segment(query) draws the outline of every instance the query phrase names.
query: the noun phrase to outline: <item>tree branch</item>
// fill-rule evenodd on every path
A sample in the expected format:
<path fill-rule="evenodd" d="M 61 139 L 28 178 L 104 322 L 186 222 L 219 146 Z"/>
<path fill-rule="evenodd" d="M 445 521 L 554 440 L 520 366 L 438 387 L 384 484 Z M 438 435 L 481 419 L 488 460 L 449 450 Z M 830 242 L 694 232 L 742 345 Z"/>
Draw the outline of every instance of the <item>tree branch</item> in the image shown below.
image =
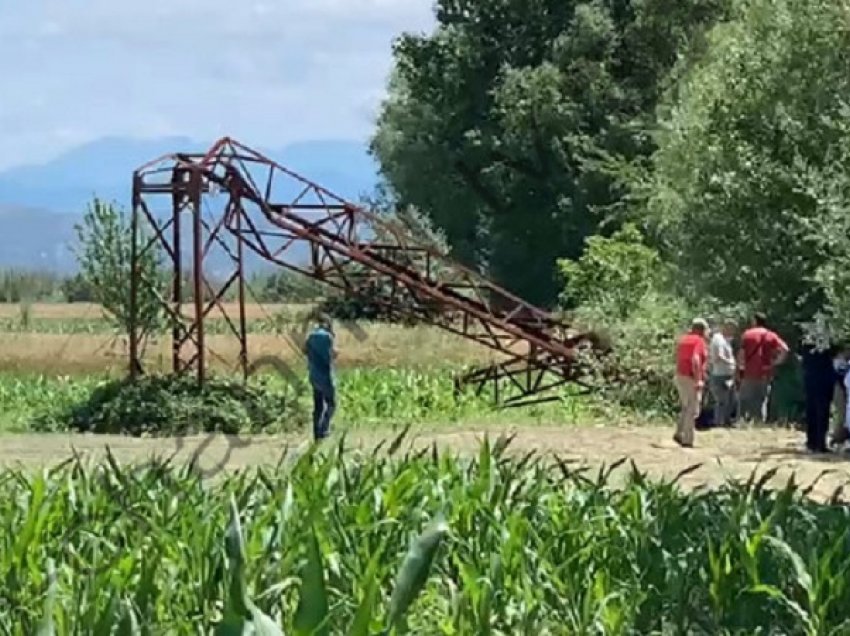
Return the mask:
<path fill-rule="evenodd" d="M 494 161 L 500 162 L 520 173 L 538 180 L 542 180 L 546 177 L 543 171 L 542 171 L 530 161 L 523 159 L 519 159 L 511 158 L 501 151 L 497 150 L 493 150 L 491 154 Z"/>
<path fill-rule="evenodd" d="M 480 172 L 476 171 L 471 168 L 461 160 L 456 160 L 455 166 L 459 173 L 466 183 L 483 202 L 496 212 L 502 214 L 507 213 L 507 207 L 499 196 L 482 183 L 480 176 Z"/>

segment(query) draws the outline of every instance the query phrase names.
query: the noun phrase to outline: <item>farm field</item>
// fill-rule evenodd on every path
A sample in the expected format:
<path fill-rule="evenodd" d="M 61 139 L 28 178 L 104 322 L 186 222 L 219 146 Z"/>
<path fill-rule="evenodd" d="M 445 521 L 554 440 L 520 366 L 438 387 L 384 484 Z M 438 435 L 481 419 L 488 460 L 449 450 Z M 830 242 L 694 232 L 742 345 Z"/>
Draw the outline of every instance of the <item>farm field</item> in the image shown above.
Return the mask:
<path fill-rule="evenodd" d="M 11 493 L 0 505 L 0 521 L 15 531 L 4 537 L 0 559 L 9 583 L 0 595 L 0 625 L 15 626 L 3 633 L 30 634 L 48 614 L 58 633 L 104 633 L 118 624 L 122 633 L 200 633 L 249 602 L 286 633 L 311 633 L 306 625 L 324 623 L 328 634 L 376 634 L 396 616 L 415 634 L 752 633 L 761 624 L 781 625 L 784 633 L 804 633 L 813 624 L 825 630 L 841 625 L 844 594 L 823 572 L 825 560 L 840 568 L 847 556 L 829 551 L 844 528 L 843 508 L 828 506 L 850 477 L 841 457 L 829 462 L 799 453 L 799 434 L 786 429 L 701 432 L 695 449 L 684 450 L 672 443 L 669 413 L 644 418 L 601 401 L 562 393 L 555 403 L 495 412 L 485 397 L 452 395 L 452 376 L 462 365 L 489 361 L 489 351 L 429 328 L 363 324 L 358 332 L 340 329 L 339 409 L 332 438 L 320 448 L 311 447 L 308 432 L 309 399 L 292 402 L 287 382 L 275 373 L 259 375 L 269 393 L 253 404 L 267 433 L 252 434 L 249 414 L 225 391 L 218 406 L 208 409 L 194 398 L 160 398 L 157 382 L 115 404 L 94 434 L 72 432 L 96 395 L 125 371 L 125 352 L 99 317 L 89 331 L 66 327 L 86 311 L 98 316 L 98 307 L 33 305 L 32 322 L 0 332 L 4 353 L 0 381 L 0 480 Z M 281 305 L 276 329 L 257 328 L 250 336 L 251 357 L 274 356 L 304 376 L 303 359 L 282 334 L 298 332 L 298 311 Z M 210 335 L 218 375 L 234 367 L 237 353 L 232 338 Z M 158 420 L 156 438 L 108 434 L 116 426 L 141 432 L 146 416 Z M 146 358 L 154 370 L 167 369 L 169 339 L 163 338 Z M 421 549 L 435 548 L 429 568 L 406 553 L 418 535 Z M 210 417 L 216 429 L 243 429 L 239 435 L 201 434 Z M 422 589 L 409 590 L 406 582 L 417 562 Z M 234 552 L 233 509 L 238 517 L 243 544 Z M 250 308 L 257 321 L 268 309 Z M 15 309 L 4 307 L 8 320 L 15 321 Z"/>
<path fill-rule="evenodd" d="M 371 634 L 395 624 L 417 634 L 757 633 L 764 624 L 783 634 L 842 633 L 850 593 L 841 574 L 850 566 L 845 508 L 811 503 L 792 484 L 772 494 L 758 477 L 701 491 L 681 488 L 674 474 L 659 480 L 660 457 L 676 458 L 665 466 L 685 473 L 695 459 L 712 459 L 708 448 L 685 453 L 665 447 L 659 436 L 623 429 L 622 438 L 646 444 L 641 459 L 656 460 L 652 476 L 626 466 L 584 474 L 576 464 L 528 454 L 531 447 L 584 449 L 589 456 L 612 445 L 612 431 L 522 431 L 512 444 L 497 436 L 479 444 L 468 431 L 422 438 L 418 449 L 393 436 L 380 452 L 327 444 L 324 450 L 303 449 L 272 465 L 279 441 L 266 440 L 260 453 L 243 452 L 231 463 L 252 462 L 250 469 L 205 480 L 199 471 L 152 461 L 135 468 L 119 461 L 143 457 L 155 445 L 116 443 L 115 454 L 95 468 L 82 457 L 39 475 L 6 467 L 0 474 L 7 495 L 0 504 L 0 520 L 15 532 L 3 533 L 0 561 L 8 582 L 0 596 L 0 619 L 15 634 L 32 634 L 46 615 L 61 633 L 102 633 L 93 626 L 122 626 L 120 633 L 197 633 L 220 621 L 251 615 L 253 622 L 282 626 L 263 633 L 296 633 Z M 729 433 L 718 437 L 714 451 L 746 450 L 759 436 L 734 441 Z M 9 438 L 22 448 L 36 441 L 65 455 L 70 440 Z M 696 469 L 680 478 L 695 486 Z"/>
<path fill-rule="evenodd" d="M 0 372 L 37 373 L 56 375 L 126 372 L 126 345 L 102 315 L 100 307 L 88 304 L 44 304 L 32 304 L 25 322 L 20 319 L 21 305 L 0 304 Z M 432 328 L 365 324 L 350 329 L 338 324 L 339 367 L 416 367 L 470 363 L 486 363 L 494 358 L 486 348 Z M 249 340 L 249 360 L 271 355 L 291 361 L 301 356 L 284 336 L 311 327 L 305 317 L 309 308 L 303 305 L 249 305 L 245 306 L 251 336 Z M 210 322 L 216 326 L 207 337 L 211 368 L 225 372 L 235 370 L 238 353 L 238 344 L 220 314 L 213 311 Z M 165 370 L 170 364 L 170 337 L 164 336 L 151 344 L 146 356 L 147 365 L 153 370 Z M 226 304 L 225 310 L 234 316 L 235 306 Z"/>
<path fill-rule="evenodd" d="M 0 487 L 0 636 L 850 636 L 850 443 L 840 442 L 850 374 L 849 3 L 834 0 L 506 1 L 255 3 L 245 7 L 209 0 L 201 13 L 187 3 L 90 3 L 85 13 L 53 3 L 0 3 L 9 90 L 0 117 L 5 142 L 0 178 Z M 721 429 L 721 403 L 744 415 L 764 388 L 764 424 Z M 319 308 L 334 319 L 335 339 L 320 331 L 309 342 L 314 389 L 309 382 L 305 346 Z M 676 415 L 698 423 L 694 449 L 673 441 Z M 336 360 L 335 392 L 319 385 L 328 359 Z"/>

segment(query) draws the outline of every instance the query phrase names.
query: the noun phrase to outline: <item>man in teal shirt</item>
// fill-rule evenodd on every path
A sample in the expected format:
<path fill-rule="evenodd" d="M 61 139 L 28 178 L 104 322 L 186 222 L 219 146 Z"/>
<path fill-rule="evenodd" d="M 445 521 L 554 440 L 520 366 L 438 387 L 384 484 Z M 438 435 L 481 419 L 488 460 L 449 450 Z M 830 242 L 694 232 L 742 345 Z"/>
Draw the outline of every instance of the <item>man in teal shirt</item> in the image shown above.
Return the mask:
<path fill-rule="evenodd" d="M 335 409 L 335 390 L 333 378 L 333 360 L 336 355 L 334 348 L 334 335 L 330 319 L 324 315 L 319 318 L 317 325 L 307 338 L 305 345 L 305 353 L 307 357 L 310 381 L 313 391 L 313 427 L 314 439 L 318 441 L 327 437 L 330 429 L 330 421 Z"/>

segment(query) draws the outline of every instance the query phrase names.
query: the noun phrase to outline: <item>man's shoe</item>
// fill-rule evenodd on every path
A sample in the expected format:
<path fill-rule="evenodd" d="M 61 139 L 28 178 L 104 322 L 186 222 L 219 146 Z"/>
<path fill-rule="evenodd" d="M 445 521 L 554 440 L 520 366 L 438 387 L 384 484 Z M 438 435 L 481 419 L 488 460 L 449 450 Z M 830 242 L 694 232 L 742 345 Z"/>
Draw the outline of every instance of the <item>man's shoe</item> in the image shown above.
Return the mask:
<path fill-rule="evenodd" d="M 684 448 L 693 448 L 693 443 L 689 444 L 682 441 L 678 434 L 674 434 L 673 439 L 678 445 Z"/>
<path fill-rule="evenodd" d="M 821 447 L 813 447 L 806 445 L 806 452 L 813 455 L 830 454 L 832 452 L 829 448 L 825 446 Z"/>
<path fill-rule="evenodd" d="M 844 428 L 842 428 L 832 436 L 831 443 L 834 446 L 840 445 L 846 443 L 850 438 L 850 431 Z"/>

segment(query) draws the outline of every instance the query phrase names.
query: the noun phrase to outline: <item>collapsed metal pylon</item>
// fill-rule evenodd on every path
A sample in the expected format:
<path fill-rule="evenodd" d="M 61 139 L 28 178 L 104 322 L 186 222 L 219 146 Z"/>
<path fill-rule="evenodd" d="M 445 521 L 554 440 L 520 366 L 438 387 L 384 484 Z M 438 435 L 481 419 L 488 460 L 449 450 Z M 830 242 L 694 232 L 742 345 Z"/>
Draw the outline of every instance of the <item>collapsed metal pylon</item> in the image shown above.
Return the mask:
<path fill-rule="evenodd" d="M 205 321 L 217 307 L 239 344 L 239 367 L 248 375 L 247 321 L 245 307 L 246 249 L 268 263 L 294 270 L 346 293 L 368 292 L 371 298 L 397 314 L 429 323 L 490 348 L 503 358 L 495 365 L 469 372 L 457 379 L 458 387 L 494 385 L 495 400 L 506 405 L 546 399 L 542 394 L 567 383 L 583 384 L 585 367 L 580 361 L 580 349 L 594 346 L 592 334 L 578 332 L 549 313 L 526 302 L 473 271 L 455 263 L 431 246 L 418 243 L 411 233 L 366 210 L 348 202 L 230 138 L 222 138 L 205 154 L 169 154 L 141 167 L 133 174 L 133 272 L 131 290 L 131 316 L 137 316 L 140 285 L 155 285 L 143 278 L 139 264 L 146 252 L 158 244 L 171 263 L 170 297 L 160 299 L 172 320 L 173 372 L 194 372 L 203 384 L 206 372 Z M 182 313 L 184 252 L 190 251 L 193 310 L 189 317 Z M 129 337 L 131 375 L 141 368 L 140 333 L 132 317 Z M 229 264 L 225 271 L 217 273 L 218 289 L 209 276 L 209 254 L 214 246 L 222 250 Z M 230 316 L 222 299 L 235 286 L 238 315 Z M 291 255 L 299 250 L 309 256 L 307 262 L 292 260 Z M 144 227 L 149 227 L 144 244 L 139 239 Z M 156 208 L 156 202 L 165 199 L 165 209 Z M 204 214 L 211 200 L 212 213 Z"/>

